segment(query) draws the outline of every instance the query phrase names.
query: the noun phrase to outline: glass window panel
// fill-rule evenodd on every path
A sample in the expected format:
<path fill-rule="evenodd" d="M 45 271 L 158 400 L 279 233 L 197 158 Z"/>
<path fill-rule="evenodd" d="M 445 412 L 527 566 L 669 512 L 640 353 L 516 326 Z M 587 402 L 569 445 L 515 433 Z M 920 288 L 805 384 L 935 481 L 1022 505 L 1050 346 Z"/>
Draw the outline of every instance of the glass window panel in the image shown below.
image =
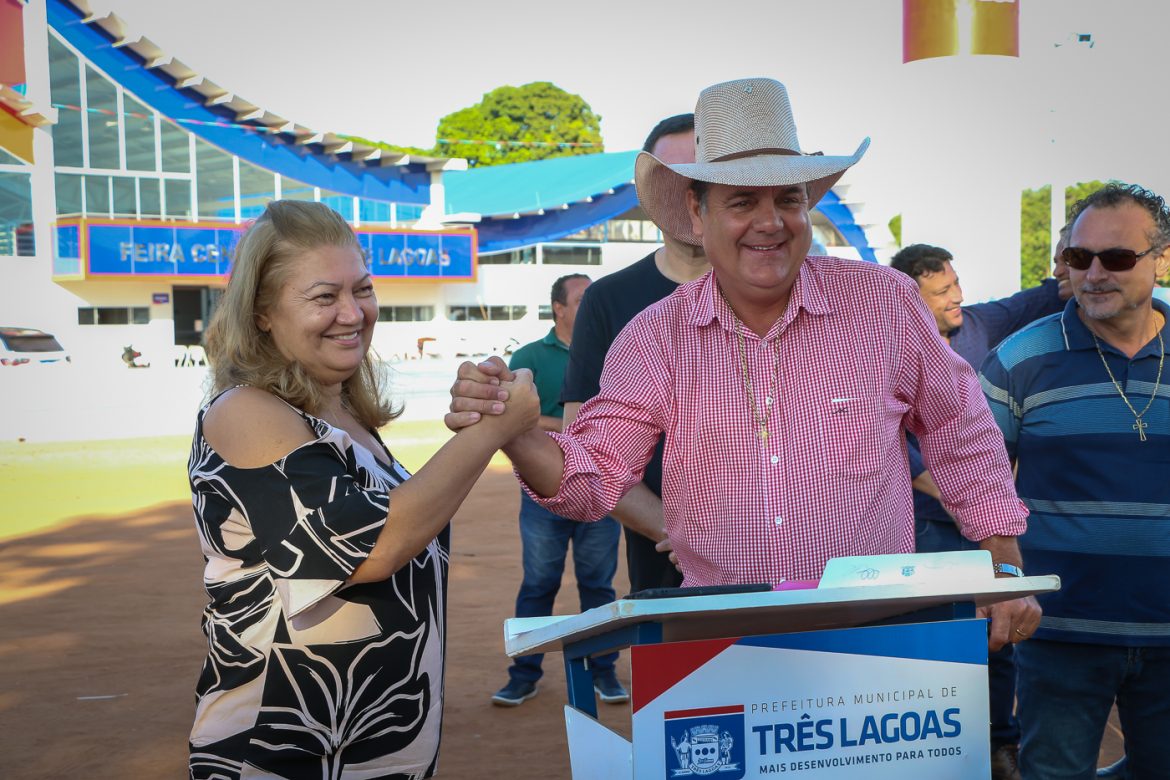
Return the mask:
<path fill-rule="evenodd" d="M 314 187 L 299 181 L 287 178 L 282 176 L 280 180 L 281 182 L 281 199 L 312 201 L 314 200 Z"/>
<path fill-rule="evenodd" d="M 551 305 L 540 305 L 538 308 L 538 320 L 553 320 L 554 318 Z"/>
<path fill-rule="evenodd" d="M 186 173 L 190 172 L 190 161 L 188 133 L 164 118 L 160 123 L 162 170 L 169 172 L 177 172 Z"/>
<path fill-rule="evenodd" d="M 122 307 L 97 307 L 97 325 L 118 325 L 129 324 L 129 309 Z"/>
<path fill-rule="evenodd" d="M 87 216 L 102 217 L 108 217 L 110 208 L 109 195 L 109 177 L 103 176 L 84 176 L 85 186 L 86 212 Z"/>
<path fill-rule="evenodd" d="M 140 178 L 139 183 L 139 201 L 140 217 L 157 217 L 162 216 L 160 194 L 160 181 L 152 178 Z"/>
<path fill-rule="evenodd" d="M 387 223 L 391 223 L 391 204 L 387 202 L 359 199 L 359 212 L 361 224 Z"/>
<path fill-rule="evenodd" d="M 489 255 L 479 255 L 478 260 L 479 264 L 536 264 L 536 254 L 535 247 L 528 247 L 517 250 Z"/>
<path fill-rule="evenodd" d="M 113 212 L 115 216 L 137 218 L 137 209 L 135 187 L 135 182 L 133 178 L 113 177 Z"/>
<path fill-rule="evenodd" d="M 55 178 L 56 202 L 56 212 L 58 216 L 82 216 L 82 210 L 81 193 L 83 176 L 75 175 L 56 173 Z"/>
<path fill-rule="evenodd" d="M 51 97 L 53 103 L 63 106 L 58 112 L 58 121 L 52 128 L 55 161 L 58 166 L 79 167 L 83 165 L 81 104 L 78 63 L 77 58 L 50 33 L 49 42 Z"/>
<path fill-rule="evenodd" d="M 31 191 L 31 178 L 29 174 L 10 172 L 0 172 L 0 256 L 29 255 L 34 254 Z"/>
<path fill-rule="evenodd" d="M 152 110 L 125 93 L 123 119 L 125 126 L 126 168 L 131 170 L 156 171 L 154 116 Z"/>
<path fill-rule="evenodd" d="M 398 222 L 411 222 L 416 221 L 421 218 L 424 208 L 423 206 L 407 204 L 396 204 L 396 218 Z"/>
<path fill-rule="evenodd" d="M 33 198 L 32 177 L 26 173 L 11 173 L 0 171 L 0 255 L 8 256 L 33 254 Z"/>
<path fill-rule="evenodd" d="M 434 306 L 381 306 L 379 310 L 379 321 L 395 321 L 399 322 L 410 321 L 431 321 L 434 316 Z"/>
<path fill-rule="evenodd" d="M 323 191 L 321 193 L 321 202 L 327 205 L 338 213 L 347 221 L 352 222 L 354 217 L 353 196 L 332 192 Z"/>
<path fill-rule="evenodd" d="M 190 182 L 183 180 L 168 179 L 163 182 L 165 191 L 166 201 L 165 216 L 177 219 L 188 220 L 192 219 L 190 204 L 191 197 L 190 190 Z"/>
<path fill-rule="evenodd" d="M 239 166 L 241 209 L 241 216 L 245 218 L 258 217 L 263 211 L 266 204 L 275 198 L 275 178 L 272 172 L 257 167 L 241 159 Z"/>
<path fill-rule="evenodd" d="M 594 246 L 569 246 L 546 245 L 543 248 L 543 263 L 561 265 L 601 265 L 601 254 L 600 247 Z"/>
<path fill-rule="evenodd" d="M 131 320 L 133 324 L 149 324 L 150 320 L 150 311 L 149 307 L 133 307 L 131 310 Z"/>
<path fill-rule="evenodd" d="M 606 235 L 605 224 L 594 225 L 587 227 L 577 232 L 564 237 L 562 240 L 604 241 Z"/>
<path fill-rule="evenodd" d="M 0 148 L 0 164 L 24 166 L 26 164 L 24 161 L 9 153 L 2 148 Z"/>
<path fill-rule="evenodd" d="M 198 214 L 200 218 L 231 220 L 235 219 L 235 203 L 232 160 L 230 155 L 197 138 L 196 147 Z"/>
<path fill-rule="evenodd" d="M 116 87 L 89 66 L 85 67 L 89 134 L 89 167 L 116 169 L 120 168 L 118 148 L 118 124 Z"/>
<path fill-rule="evenodd" d="M 92 308 L 78 308 L 78 325 L 92 325 L 96 323 L 95 314 L 95 310 Z"/>

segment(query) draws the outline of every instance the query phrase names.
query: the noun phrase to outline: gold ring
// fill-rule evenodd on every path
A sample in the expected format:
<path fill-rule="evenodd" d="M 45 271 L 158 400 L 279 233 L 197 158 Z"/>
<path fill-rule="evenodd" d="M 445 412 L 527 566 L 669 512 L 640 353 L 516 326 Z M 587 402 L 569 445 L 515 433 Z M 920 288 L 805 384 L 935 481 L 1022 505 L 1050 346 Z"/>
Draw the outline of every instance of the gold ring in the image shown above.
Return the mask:
<path fill-rule="evenodd" d="M 1019 634 L 1020 636 L 1025 637 L 1029 635 L 1022 631 L 1021 631 L 1018 627 L 1014 629 L 1015 633 Z"/>

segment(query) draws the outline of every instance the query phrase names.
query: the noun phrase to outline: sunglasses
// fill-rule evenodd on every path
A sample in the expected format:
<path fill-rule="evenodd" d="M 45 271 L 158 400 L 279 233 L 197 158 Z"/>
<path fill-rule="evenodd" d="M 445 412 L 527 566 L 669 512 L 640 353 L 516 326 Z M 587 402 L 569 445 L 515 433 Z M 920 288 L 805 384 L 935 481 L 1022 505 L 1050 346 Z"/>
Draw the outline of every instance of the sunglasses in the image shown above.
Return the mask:
<path fill-rule="evenodd" d="M 1138 260 L 1153 251 L 1156 247 L 1152 246 L 1148 249 L 1139 253 L 1130 249 L 1116 248 L 1095 251 L 1080 247 L 1068 247 L 1063 250 L 1061 258 L 1070 268 L 1080 271 L 1088 270 L 1094 258 L 1099 258 L 1104 269 L 1111 272 L 1118 272 L 1131 270 L 1136 264 Z"/>

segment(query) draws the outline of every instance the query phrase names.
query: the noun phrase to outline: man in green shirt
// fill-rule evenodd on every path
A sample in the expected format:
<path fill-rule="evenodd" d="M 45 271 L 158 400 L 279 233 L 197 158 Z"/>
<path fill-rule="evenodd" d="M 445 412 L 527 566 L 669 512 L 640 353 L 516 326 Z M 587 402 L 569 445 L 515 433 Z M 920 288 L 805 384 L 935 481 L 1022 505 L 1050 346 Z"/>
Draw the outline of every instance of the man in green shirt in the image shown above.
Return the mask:
<path fill-rule="evenodd" d="M 522 492 L 519 518 L 522 549 L 523 578 L 516 601 L 516 617 L 550 616 L 561 583 L 567 552 L 571 541 L 581 611 L 614 601 L 612 579 L 616 571 L 620 529 L 615 519 L 607 517 L 596 523 L 582 523 L 556 515 L 543 508 Z M 525 345 L 512 354 L 509 369 L 530 368 L 541 400 L 540 428 L 550 431 L 561 431 L 563 410 L 560 398 L 577 308 L 590 279 L 578 273 L 558 278 L 550 291 L 554 325 L 543 339 Z M 509 669 L 509 682 L 492 696 L 493 705 L 516 706 L 537 694 L 536 683 L 542 675 L 542 654 L 516 657 Z M 628 702 L 629 695 L 617 679 L 614 668 L 617 652 L 591 658 L 596 693 L 606 703 Z"/>

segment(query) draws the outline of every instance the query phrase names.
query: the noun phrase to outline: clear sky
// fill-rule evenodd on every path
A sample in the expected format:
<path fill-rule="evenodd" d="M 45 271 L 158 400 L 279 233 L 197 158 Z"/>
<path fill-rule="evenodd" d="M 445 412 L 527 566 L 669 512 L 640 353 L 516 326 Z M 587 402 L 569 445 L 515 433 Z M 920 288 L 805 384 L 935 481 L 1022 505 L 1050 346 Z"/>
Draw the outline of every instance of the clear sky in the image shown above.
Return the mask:
<path fill-rule="evenodd" d="M 901 0 L 741 0 L 731 3 L 672 0 L 597 0 L 569 3 L 510 0 L 330 0 L 93 0 L 94 6 L 116 11 L 137 35 L 144 35 L 203 75 L 245 99 L 315 130 L 349 133 L 405 145 L 431 146 L 440 116 L 474 103 L 496 86 L 546 80 L 583 96 L 600 116 L 607 150 L 635 149 L 658 118 L 692 109 L 700 88 L 730 78 L 760 75 L 776 77 L 788 85 L 804 149 L 850 154 L 864 136 L 873 136 L 871 151 L 853 174 L 862 182 L 877 178 L 885 195 L 895 197 L 904 171 L 922 170 L 928 154 L 986 156 L 989 174 L 1006 165 L 1026 186 L 1039 186 L 1056 175 L 1072 181 L 1104 175 L 1170 184 L 1170 163 L 1166 163 L 1165 34 L 1170 27 L 1170 3 L 1165 0 L 1021 0 L 1021 58 L 977 57 L 966 63 L 901 63 Z M 1077 31 L 1095 35 L 1092 49 L 1069 42 Z"/>

